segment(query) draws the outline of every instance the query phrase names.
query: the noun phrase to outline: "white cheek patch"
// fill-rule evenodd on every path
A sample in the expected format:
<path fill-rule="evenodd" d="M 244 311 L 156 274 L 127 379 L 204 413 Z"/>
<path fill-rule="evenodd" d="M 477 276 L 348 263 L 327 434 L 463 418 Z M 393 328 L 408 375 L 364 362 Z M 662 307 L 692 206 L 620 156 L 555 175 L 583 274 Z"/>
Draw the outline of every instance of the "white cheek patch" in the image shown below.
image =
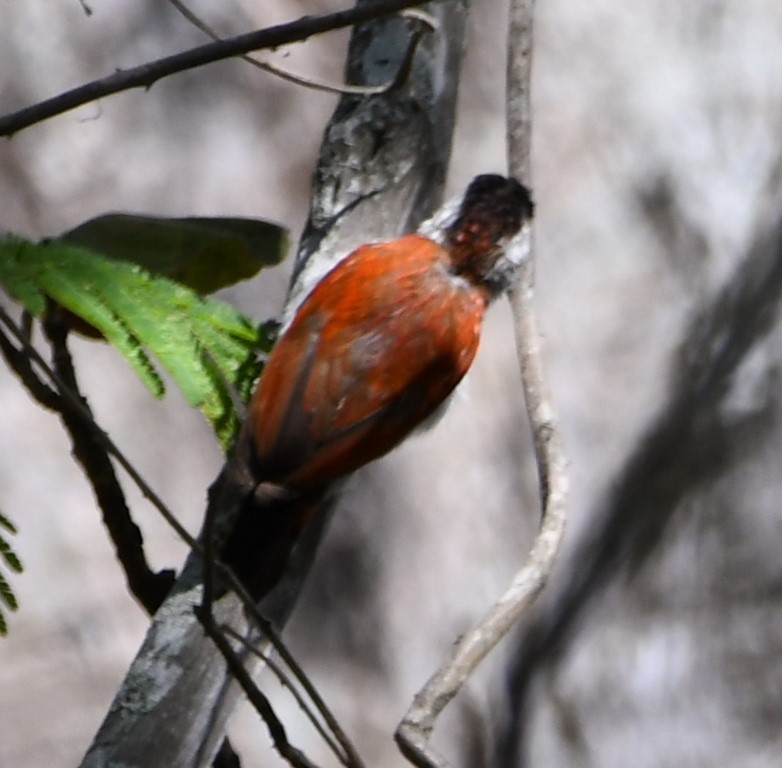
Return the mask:
<path fill-rule="evenodd" d="M 518 232 L 505 242 L 500 244 L 502 252 L 491 271 L 486 275 L 486 281 L 495 295 L 508 289 L 520 267 L 528 258 L 531 250 L 532 232 L 530 221 L 526 221 Z"/>
<path fill-rule="evenodd" d="M 531 248 L 531 224 L 529 220 L 523 224 L 521 228 L 503 247 L 505 259 L 518 268 L 529 256 Z"/>
<path fill-rule="evenodd" d="M 434 241 L 439 245 L 444 245 L 446 232 L 449 228 L 457 219 L 463 199 L 463 195 L 459 195 L 451 199 L 445 203 L 428 219 L 423 222 L 418 228 L 417 233 Z"/>
<path fill-rule="evenodd" d="M 506 241 L 500 244 L 502 253 L 493 268 L 486 276 L 486 283 L 495 296 L 508 289 L 518 269 L 529 256 L 531 248 L 531 221 L 525 221 L 520 230 Z M 425 236 L 442 246 L 445 245 L 445 237 L 448 230 L 457 220 L 464 196 L 460 195 L 451 199 L 438 209 L 433 216 L 422 223 L 418 229 L 418 234 Z"/>

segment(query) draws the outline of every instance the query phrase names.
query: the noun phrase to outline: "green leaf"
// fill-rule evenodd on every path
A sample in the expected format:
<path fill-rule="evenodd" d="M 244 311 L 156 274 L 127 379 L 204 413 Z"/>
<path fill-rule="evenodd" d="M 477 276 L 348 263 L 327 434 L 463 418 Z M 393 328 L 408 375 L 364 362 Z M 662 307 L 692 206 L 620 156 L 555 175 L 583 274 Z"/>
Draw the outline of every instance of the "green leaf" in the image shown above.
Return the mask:
<path fill-rule="evenodd" d="M 4 535 L 0 532 L 0 565 L 4 561 L 10 570 L 17 573 L 21 573 L 23 569 L 21 561 Z M 6 578 L 0 573 L 0 603 L 5 605 L 9 610 L 16 611 L 18 607 L 18 602 L 16 596 Z M 16 528 L 9 519 L 0 512 L 0 528 L 4 529 L 13 534 L 17 533 Z M 7 635 L 8 628 L 6 619 L 1 605 L 0 606 L 0 636 Z"/>
<path fill-rule="evenodd" d="M 42 268 L 39 278 L 39 286 L 49 297 L 99 331 L 124 356 L 153 395 L 158 398 L 163 396 L 165 389 L 162 379 L 147 354 L 135 331 L 128 327 L 127 320 L 111 306 L 111 300 L 91 287 L 96 280 L 100 285 L 101 277 L 92 273 L 89 263 L 85 263 L 68 251 L 65 262 L 57 263 L 56 258 L 49 261 L 45 258 L 46 254 L 36 254 L 50 266 Z M 63 247 L 52 243 L 48 248 L 50 254 L 54 254 Z M 122 280 L 120 276 L 117 286 L 121 286 Z"/>
<path fill-rule="evenodd" d="M 16 534 L 17 532 L 16 526 L 5 516 L 0 511 L 0 527 L 4 528 L 11 533 Z"/>
<path fill-rule="evenodd" d="M 11 296 L 17 299 L 33 315 L 41 314 L 46 309 L 46 297 L 36 283 L 32 260 L 28 261 L 25 257 L 25 250 L 30 244 L 20 239 L 9 237 L 0 241 L 0 282 Z"/>
<path fill-rule="evenodd" d="M 0 572 L 0 599 L 10 610 L 15 611 L 18 609 L 18 602 L 14 593 L 4 576 Z"/>
<path fill-rule="evenodd" d="M 201 294 L 208 294 L 254 276 L 261 268 L 276 265 L 284 258 L 288 246 L 286 230 L 280 226 L 259 220 L 236 218 L 161 218 L 132 214 L 110 213 L 90 220 L 56 238 L 61 242 L 86 248 L 100 253 L 108 258 L 135 263 L 154 273 L 172 278 Z"/>
<path fill-rule="evenodd" d="M 8 542 L 3 536 L 0 536 L 0 556 L 10 569 L 16 573 L 20 573 L 24 570 L 21 561 Z"/>
<path fill-rule="evenodd" d="M 189 288 L 131 263 L 105 258 L 96 252 L 54 241 L 36 245 L 14 237 L 0 238 L 0 283 L 31 312 L 41 314 L 48 298 L 98 330 L 122 353 L 153 394 L 159 397 L 165 392 L 163 382 L 150 357 L 154 356 L 170 374 L 191 405 L 200 409 L 211 424 L 223 446 L 230 445 L 239 421 L 230 394 L 233 387 L 246 399 L 257 371 L 257 352 L 269 350 L 268 340 L 250 321 L 227 304 L 200 296 Z"/>

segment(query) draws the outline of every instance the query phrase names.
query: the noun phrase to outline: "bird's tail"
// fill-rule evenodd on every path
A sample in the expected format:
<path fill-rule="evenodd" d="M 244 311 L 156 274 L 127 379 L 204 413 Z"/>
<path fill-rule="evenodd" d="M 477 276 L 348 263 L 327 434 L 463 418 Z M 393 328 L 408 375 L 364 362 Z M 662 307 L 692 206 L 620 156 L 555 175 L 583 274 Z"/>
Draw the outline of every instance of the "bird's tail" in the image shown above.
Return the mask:
<path fill-rule="evenodd" d="M 241 502 L 235 521 L 220 550 L 220 559 L 231 568 L 257 603 L 275 587 L 284 573 L 290 554 L 305 528 L 322 501 L 325 492 L 320 490 L 301 492 L 262 483 L 254 488 Z"/>

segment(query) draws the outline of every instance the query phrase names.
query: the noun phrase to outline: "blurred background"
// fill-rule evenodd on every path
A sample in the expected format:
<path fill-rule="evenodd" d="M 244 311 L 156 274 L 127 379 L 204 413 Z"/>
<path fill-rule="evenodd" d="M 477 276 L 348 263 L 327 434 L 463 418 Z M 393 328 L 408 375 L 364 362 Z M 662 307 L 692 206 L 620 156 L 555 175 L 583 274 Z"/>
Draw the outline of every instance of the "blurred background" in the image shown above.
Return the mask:
<path fill-rule="evenodd" d="M 782 747 L 782 617 L 779 372 L 782 337 L 777 326 L 782 198 L 782 6 L 774 0 L 714 0 L 570 3 L 553 0 L 537 6 L 534 83 L 538 298 L 550 375 L 571 464 L 571 523 L 555 576 L 535 611 L 493 655 L 442 718 L 433 741 L 458 767 L 778 766 Z M 476 365 L 441 423 L 354 478 L 285 637 L 371 766 L 401 766 L 391 734 L 412 698 L 454 639 L 499 595 L 526 555 L 537 521 L 537 493 L 506 306 L 493 308 Z M 0 142 L 0 228 L 35 238 L 58 233 L 100 212 L 121 210 L 166 215 L 254 216 L 284 223 L 296 238 L 306 218 L 310 180 L 322 131 L 337 98 L 290 85 L 237 61 L 213 65 L 81 108 Z M 30 401 L 10 373 L 0 370 L 0 508 L 21 530 L 14 541 L 27 570 L 11 581 L 22 604 L 0 646 L 0 764 L 26 768 L 78 764 L 148 626 L 146 616 L 128 595 L 91 495 L 56 420 Z M 204 37 L 166 2 L 107 0 L 63 1 L 28 0 L 0 10 L 0 112 L 7 113 L 96 77 L 198 44 Z M 210 430 L 173 389 L 156 403 L 111 348 L 73 340 L 78 371 L 97 418 L 192 532 L 199 528 L 207 488 L 222 463 Z M 504 170 L 503 81 L 504 3 L 475 0 L 460 93 L 459 115 L 448 193 L 458 190 L 477 172 Z M 189 5 L 225 36 L 340 6 L 335 4 L 197 0 Z M 281 66 L 339 81 L 348 33 L 335 33 L 273 54 Z M 185 547 L 130 485 L 125 484 L 155 567 L 178 567 Z M 285 266 L 225 295 L 259 321 L 280 310 L 288 276 Z M 281 765 L 256 714 L 245 707 L 234 718 L 230 733 L 247 766 Z M 334 761 L 271 676 L 264 681 L 293 742 L 324 767 Z"/>

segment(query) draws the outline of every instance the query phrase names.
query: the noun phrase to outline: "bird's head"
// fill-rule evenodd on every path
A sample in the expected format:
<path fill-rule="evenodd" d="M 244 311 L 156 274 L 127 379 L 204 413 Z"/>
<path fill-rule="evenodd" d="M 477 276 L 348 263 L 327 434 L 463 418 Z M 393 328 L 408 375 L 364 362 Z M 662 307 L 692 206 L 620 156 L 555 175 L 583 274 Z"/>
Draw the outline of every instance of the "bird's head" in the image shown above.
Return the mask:
<path fill-rule="evenodd" d="M 487 290 L 492 297 L 496 297 L 510 286 L 513 277 L 529 253 L 530 243 L 530 224 L 534 209 L 529 190 L 513 178 L 490 174 L 475 177 L 462 196 L 448 202 L 419 228 L 419 233 L 436 241 L 447 250 L 451 258 L 453 272 L 474 284 Z"/>

